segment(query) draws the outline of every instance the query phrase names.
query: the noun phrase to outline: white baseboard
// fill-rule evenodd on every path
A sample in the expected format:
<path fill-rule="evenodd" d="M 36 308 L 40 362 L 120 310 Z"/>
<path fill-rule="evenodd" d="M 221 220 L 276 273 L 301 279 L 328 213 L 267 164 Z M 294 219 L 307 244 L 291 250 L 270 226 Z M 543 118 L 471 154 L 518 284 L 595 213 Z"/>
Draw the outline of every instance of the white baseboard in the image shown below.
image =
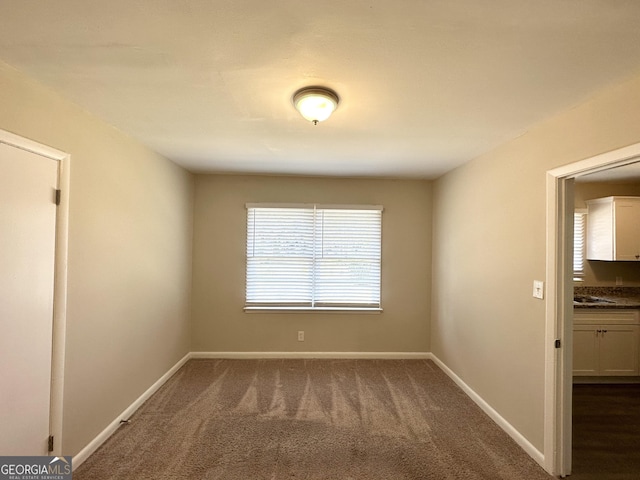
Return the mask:
<path fill-rule="evenodd" d="M 529 455 L 539 464 L 544 468 L 545 467 L 544 454 L 540 451 L 523 436 L 520 432 L 495 410 L 479 395 L 438 358 L 433 354 L 429 352 L 428 358 L 434 361 L 476 404 L 501 428 Z"/>
<path fill-rule="evenodd" d="M 425 352 L 191 352 L 191 358 L 196 359 L 311 359 L 315 358 L 320 359 L 428 359 L 430 354 Z"/>
<path fill-rule="evenodd" d="M 149 398 L 179 369 L 189 360 L 191 354 L 189 352 L 180 360 L 167 372 L 150 387 L 146 391 L 118 416 L 99 434 L 76 455 L 73 458 L 73 467 L 74 471 L 78 467 L 93 453 L 119 428 L 121 420 L 127 419 Z"/>

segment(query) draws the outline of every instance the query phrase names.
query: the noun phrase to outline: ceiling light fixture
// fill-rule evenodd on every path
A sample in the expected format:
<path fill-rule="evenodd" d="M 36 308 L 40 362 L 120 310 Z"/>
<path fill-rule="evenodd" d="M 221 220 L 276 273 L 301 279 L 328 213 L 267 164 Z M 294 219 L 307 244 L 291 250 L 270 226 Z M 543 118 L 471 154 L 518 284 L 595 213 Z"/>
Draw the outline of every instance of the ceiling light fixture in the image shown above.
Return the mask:
<path fill-rule="evenodd" d="M 333 90 L 322 87 L 306 87 L 297 91 L 293 96 L 293 103 L 295 107 L 304 118 L 310 121 L 315 125 L 322 121 L 326 120 L 333 112 L 337 108 L 339 101 L 339 97 Z"/>

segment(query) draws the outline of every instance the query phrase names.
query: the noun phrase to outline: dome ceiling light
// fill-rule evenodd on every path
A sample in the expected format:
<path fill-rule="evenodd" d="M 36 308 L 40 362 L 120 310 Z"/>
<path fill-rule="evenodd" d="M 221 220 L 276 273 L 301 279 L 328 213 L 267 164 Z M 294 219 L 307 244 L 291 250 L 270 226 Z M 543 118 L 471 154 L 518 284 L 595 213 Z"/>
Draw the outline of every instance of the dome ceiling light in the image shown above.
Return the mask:
<path fill-rule="evenodd" d="M 304 118 L 316 125 L 320 122 L 326 120 L 338 106 L 339 100 L 337 93 L 330 89 L 322 87 L 306 87 L 297 91 L 293 96 L 293 103 L 295 107 Z"/>

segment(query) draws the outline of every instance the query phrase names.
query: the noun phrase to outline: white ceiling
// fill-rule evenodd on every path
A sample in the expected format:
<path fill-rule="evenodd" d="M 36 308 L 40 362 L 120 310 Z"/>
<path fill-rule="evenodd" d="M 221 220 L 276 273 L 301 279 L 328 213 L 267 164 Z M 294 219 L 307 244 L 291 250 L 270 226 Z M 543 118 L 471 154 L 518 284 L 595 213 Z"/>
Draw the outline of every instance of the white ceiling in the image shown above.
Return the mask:
<path fill-rule="evenodd" d="M 640 158 L 636 161 L 622 166 L 601 170 L 597 172 L 576 177 L 575 180 L 578 183 L 640 183 Z"/>
<path fill-rule="evenodd" d="M 1 0 L 0 5 L 0 59 L 35 78 L 189 170 L 200 172 L 236 172 L 433 178 L 525 132 L 532 125 L 585 100 L 600 89 L 640 73 L 640 0 L 327 0 L 323 1 L 295 0 Z M 323 85 L 335 89 L 342 99 L 339 108 L 329 120 L 315 127 L 301 118 L 291 106 L 291 96 L 300 86 Z"/>

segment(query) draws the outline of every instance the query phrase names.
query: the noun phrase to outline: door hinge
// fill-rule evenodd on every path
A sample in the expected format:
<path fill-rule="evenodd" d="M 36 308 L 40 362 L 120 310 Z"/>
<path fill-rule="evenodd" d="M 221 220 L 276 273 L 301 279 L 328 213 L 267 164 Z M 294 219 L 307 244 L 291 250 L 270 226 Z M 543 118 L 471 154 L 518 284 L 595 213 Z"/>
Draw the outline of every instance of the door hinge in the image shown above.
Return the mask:
<path fill-rule="evenodd" d="M 55 192 L 55 204 L 59 206 L 61 201 L 61 191 L 60 189 L 56 189 Z"/>
<path fill-rule="evenodd" d="M 561 341 L 560 339 L 556 339 L 554 343 L 556 349 L 562 348 L 561 347 Z"/>
<path fill-rule="evenodd" d="M 48 451 L 51 452 L 54 450 L 54 436 L 52 435 L 51 434 L 48 438 Z"/>

